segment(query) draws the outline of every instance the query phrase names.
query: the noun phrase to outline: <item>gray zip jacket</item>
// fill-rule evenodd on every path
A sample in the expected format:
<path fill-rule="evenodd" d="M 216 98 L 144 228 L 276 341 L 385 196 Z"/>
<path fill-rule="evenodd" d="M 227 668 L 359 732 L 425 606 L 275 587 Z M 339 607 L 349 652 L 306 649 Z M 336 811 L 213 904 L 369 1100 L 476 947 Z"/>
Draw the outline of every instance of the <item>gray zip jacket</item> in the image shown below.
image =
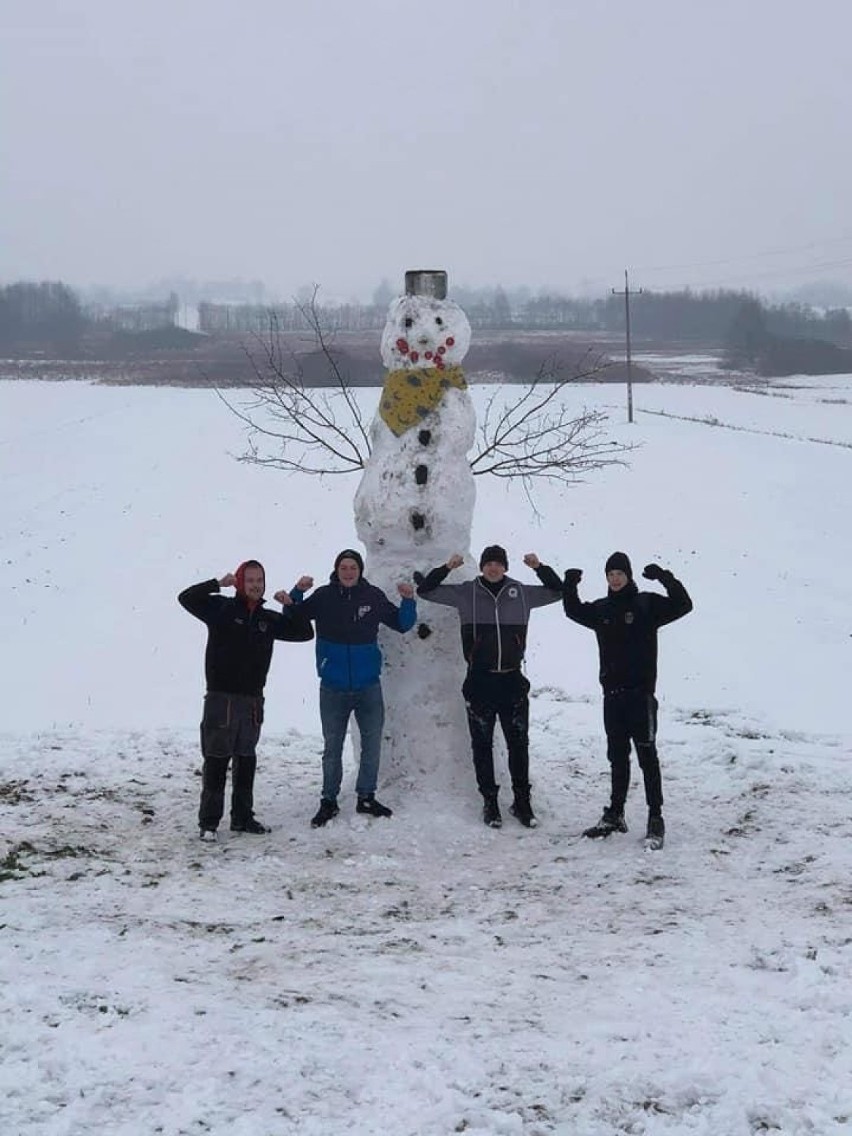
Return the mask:
<path fill-rule="evenodd" d="M 532 609 L 562 601 L 562 592 L 544 586 L 524 584 L 507 575 L 494 592 L 482 576 L 459 584 L 443 584 L 450 570 L 444 564 L 430 571 L 417 588 L 418 596 L 428 601 L 455 608 L 459 614 L 463 653 L 470 670 L 496 672 L 516 670 L 521 667 L 525 655 L 528 622 Z M 536 575 L 548 570 L 545 565 L 541 565 Z"/>

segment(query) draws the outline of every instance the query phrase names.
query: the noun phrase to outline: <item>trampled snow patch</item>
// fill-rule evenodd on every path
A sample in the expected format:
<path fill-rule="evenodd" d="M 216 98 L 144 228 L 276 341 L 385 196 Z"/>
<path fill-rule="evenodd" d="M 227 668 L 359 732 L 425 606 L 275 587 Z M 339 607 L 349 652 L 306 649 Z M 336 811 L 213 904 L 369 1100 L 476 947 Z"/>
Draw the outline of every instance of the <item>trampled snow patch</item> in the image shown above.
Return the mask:
<path fill-rule="evenodd" d="M 852 777 L 841 738 L 785 737 L 726 713 L 670 711 L 663 742 L 670 838 L 662 854 L 643 851 L 640 788 L 632 786 L 626 835 L 590 843 L 578 835 L 605 799 L 606 782 L 597 706 L 548 690 L 535 698 L 532 761 L 539 829 L 485 829 L 473 789 L 454 798 L 388 791 L 396 815 L 388 822 L 355 816 L 350 781 L 340 818 L 320 832 L 309 829 L 318 769 L 318 738 L 270 735 L 262 747 L 261 814 L 275 829 L 268 838 L 222 835 L 214 848 L 200 844 L 191 821 L 199 783 L 195 736 L 181 731 L 62 733 L 0 739 L 0 760 L 15 776 L 3 784 L 3 870 L 4 1056 L 0 1081 L 11 1130 L 43 1133 L 134 1132 L 382 1133 L 447 1133 L 842 1132 L 852 1119 L 849 1034 L 852 1005 L 848 923 L 852 899 L 852 826 L 847 809 Z"/>

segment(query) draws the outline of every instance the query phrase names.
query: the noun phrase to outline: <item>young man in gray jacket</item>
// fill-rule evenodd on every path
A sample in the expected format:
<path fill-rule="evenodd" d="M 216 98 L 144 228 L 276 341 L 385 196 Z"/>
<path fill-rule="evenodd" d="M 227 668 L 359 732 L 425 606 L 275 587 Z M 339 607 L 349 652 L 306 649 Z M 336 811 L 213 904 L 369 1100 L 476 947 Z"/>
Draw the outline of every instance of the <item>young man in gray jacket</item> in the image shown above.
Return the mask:
<path fill-rule="evenodd" d="M 530 685 L 521 669 L 524 658 L 529 617 L 534 608 L 561 601 L 561 585 L 556 589 L 524 584 L 508 576 L 508 558 L 504 547 L 493 545 L 485 548 L 480 558 L 480 576 L 460 584 L 447 584 L 443 582 L 452 570 L 463 565 L 463 557 L 455 553 L 446 563 L 418 578 L 418 597 L 454 608 L 459 612 L 462 648 L 469 669 L 463 685 L 477 786 L 484 799 L 483 821 L 491 827 L 501 827 L 502 821 L 498 800 L 499 786 L 495 783 L 493 756 L 493 734 L 498 717 L 505 738 L 514 799 L 510 811 L 526 828 L 537 825 L 530 799 L 528 738 Z M 548 571 L 534 552 L 524 556 L 524 563 L 538 574 Z"/>

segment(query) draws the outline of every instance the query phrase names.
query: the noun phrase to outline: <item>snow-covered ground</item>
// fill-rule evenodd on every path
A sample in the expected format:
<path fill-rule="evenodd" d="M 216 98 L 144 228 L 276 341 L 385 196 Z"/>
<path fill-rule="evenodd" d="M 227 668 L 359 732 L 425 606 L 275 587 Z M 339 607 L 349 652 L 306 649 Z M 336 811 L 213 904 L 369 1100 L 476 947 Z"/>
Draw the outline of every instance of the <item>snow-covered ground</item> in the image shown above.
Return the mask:
<path fill-rule="evenodd" d="M 497 540 L 509 549 L 512 573 L 534 580 L 520 560 L 530 550 L 558 568 L 583 567 L 582 596 L 603 594 L 603 561 L 614 548 L 673 569 L 694 596 L 695 612 L 661 632 L 660 737 L 669 836 L 663 853 L 644 853 L 641 787 L 632 787 L 627 835 L 592 844 L 578 835 L 606 803 L 607 779 L 593 637 L 551 608 L 533 614 L 528 674 L 533 684 L 532 776 L 539 829 L 483 827 L 467 754 L 448 754 L 446 778 L 391 777 L 380 788 L 396 812 L 390 822 L 356 818 L 348 804 L 326 830 L 307 827 L 319 793 L 319 741 L 312 647 L 281 644 L 272 668 L 257 785 L 258 812 L 274 833 L 200 846 L 195 829 L 204 629 L 175 604 L 177 590 L 255 555 L 266 564 L 270 593 L 306 572 L 322 580 L 336 552 L 355 541 L 351 503 L 355 481 L 291 479 L 232 461 L 243 445 L 236 422 L 211 392 L 28 383 L 0 383 L 2 730 L 0 737 L 0 1115 L 4 1135 L 147 1134 L 485 1136 L 660 1134 L 826 1136 L 852 1129 L 852 733 L 848 714 L 852 616 L 852 539 L 849 534 L 852 380 L 833 375 L 749 392 L 700 384 L 635 387 L 636 423 L 627 426 L 623 390 L 607 386 L 578 389 L 576 403 L 610 408 L 613 438 L 637 443 L 628 467 L 608 469 L 572 490 L 544 489 L 536 518 L 519 488 L 479 478 L 473 549 Z"/>

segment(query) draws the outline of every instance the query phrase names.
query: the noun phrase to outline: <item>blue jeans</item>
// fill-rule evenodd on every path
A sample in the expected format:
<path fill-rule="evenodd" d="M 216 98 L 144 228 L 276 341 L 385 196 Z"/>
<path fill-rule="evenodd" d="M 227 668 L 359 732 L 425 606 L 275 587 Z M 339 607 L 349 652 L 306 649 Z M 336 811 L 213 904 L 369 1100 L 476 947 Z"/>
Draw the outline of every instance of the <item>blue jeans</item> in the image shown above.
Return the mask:
<path fill-rule="evenodd" d="M 354 690 L 341 690 L 320 684 L 320 714 L 324 740 L 322 797 L 326 800 L 336 801 L 341 786 L 343 770 L 342 755 L 350 716 L 353 712 L 360 732 L 361 753 L 355 794 L 361 797 L 373 794 L 376 788 L 379 767 L 382 731 L 384 723 L 384 705 L 381 684 L 377 682 L 365 688 Z"/>

